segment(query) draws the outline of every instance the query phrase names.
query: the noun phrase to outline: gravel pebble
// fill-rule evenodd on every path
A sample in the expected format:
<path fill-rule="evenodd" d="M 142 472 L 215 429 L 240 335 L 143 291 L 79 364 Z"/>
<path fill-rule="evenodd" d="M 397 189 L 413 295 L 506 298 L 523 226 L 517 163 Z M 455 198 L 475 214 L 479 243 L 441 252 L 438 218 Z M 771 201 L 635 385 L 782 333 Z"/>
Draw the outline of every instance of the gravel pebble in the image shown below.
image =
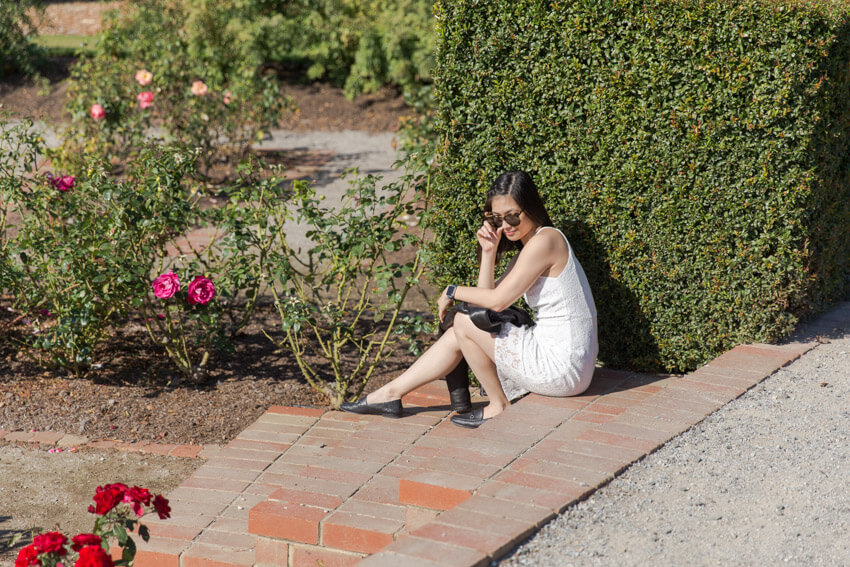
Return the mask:
<path fill-rule="evenodd" d="M 585 501 L 572 506 L 495 565 L 506 566 L 623 566 L 778 565 L 850 565 L 850 442 L 850 379 L 850 325 L 844 325 L 812 350 L 630 468 Z"/>

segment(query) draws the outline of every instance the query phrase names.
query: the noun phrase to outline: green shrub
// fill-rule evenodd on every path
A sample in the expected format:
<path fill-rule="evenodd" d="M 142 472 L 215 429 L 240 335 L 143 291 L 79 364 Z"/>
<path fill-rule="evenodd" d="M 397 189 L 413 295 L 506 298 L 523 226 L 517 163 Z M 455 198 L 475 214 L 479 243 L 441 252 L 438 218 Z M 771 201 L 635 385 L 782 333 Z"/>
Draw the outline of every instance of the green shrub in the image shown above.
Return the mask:
<path fill-rule="evenodd" d="M 114 178 L 103 165 L 93 164 L 80 176 L 73 178 L 37 169 L 44 143 L 26 122 L 12 126 L 0 121 L 0 146 L 8 149 L 0 160 L 0 286 L 0 291 L 11 291 L 13 306 L 31 322 L 30 331 L 23 335 L 21 348 L 43 366 L 58 367 L 80 376 L 109 354 L 96 348 L 130 318 L 140 316 L 155 343 L 165 351 L 180 372 L 198 382 L 204 378 L 210 352 L 230 348 L 233 336 L 250 321 L 257 304 L 276 227 L 267 220 L 286 204 L 282 182 L 274 177 L 257 178 L 255 166 L 244 166 L 238 184 L 221 189 L 228 202 L 219 207 L 201 208 L 187 181 L 192 175 L 195 154 L 178 148 L 146 144 L 129 163 L 121 179 Z M 179 274 L 181 290 L 175 297 L 154 297 L 153 279 L 169 270 Z M 191 283 L 197 277 L 207 278 L 214 287 L 213 295 L 201 298 L 192 294 Z M 208 228 L 209 240 L 202 243 L 184 237 L 193 228 Z"/>
<path fill-rule="evenodd" d="M 434 61 L 435 36 L 432 0 L 296 0 L 279 7 L 276 27 L 268 26 L 267 44 L 271 59 L 282 61 L 299 57 L 306 58 L 309 63 L 307 74 L 310 79 L 324 78 L 344 88 L 346 95 L 351 97 L 364 92 L 373 92 L 388 83 L 407 91 L 414 90 L 429 80 Z"/>
<path fill-rule="evenodd" d="M 19 73 L 30 76 L 37 75 L 41 52 L 37 45 L 32 42 L 30 36 L 35 28 L 34 24 L 43 9 L 41 0 L 19 0 L 14 2 L 10 1 L 0 2 L 0 80 L 8 74 Z"/>
<path fill-rule="evenodd" d="M 342 402 L 359 397 L 375 369 L 387 359 L 402 340 L 402 333 L 420 333 L 424 328 L 421 317 L 402 314 L 402 306 L 409 291 L 420 281 L 424 268 L 422 257 L 424 233 L 427 227 L 427 208 L 430 180 L 423 170 L 407 170 L 401 178 L 378 189 L 379 177 L 355 177 L 339 206 L 325 207 L 313 188 L 303 183 L 293 183 L 292 211 L 283 211 L 273 220 L 276 227 L 294 219 L 305 228 L 312 247 L 305 251 L 293 249 L 284 230 L 275 232 L 273 252 L 268 264 L 272 288 L 284 338 L 275 344 L 292 352 L 304 377 L 311 387 L 325 395 L 333 407 L 338 408 Z M 416 250 L 412 258 L 400 262 L 396 255 L 401 249 Z M 410 202 L 413 187 L 420 187 L 424 193 L 422 202 Z M 416 218 L 417 229 L 410 229 L 405 223 Z"/>
<path fill-rule="evenodd" d="M 262 71 L 263 47 L 232 17 L 239 7 L 237 3 L 221 3 L 204 0 L 146 0 L 134 3 L 133 9 L 125 13 L 114 13 L 105 19 L 105 30 L 98 36 L 92 57 L 84 57 L 73 67 L 68 106 L 73 122 L 64 132 L 62 148 L 52 157 L 65 169 L 81 171 L 90 159 L 108 160 L 115 163 L 125 160 L 142 146 L 143 140 L 160 131 L 163 139 L 200 150 L 199 172 L 204 176 L 213 176 L 213 167 L 221 160 L 236 163 L 245 156 L 249 146 L 275 125 L 287 102 L 280 96 L 276 77 Z M 105 114 L 103 118 L 92 118 L 92 106 L 100 104 Z M 148 92 L 153 104 L 144 108 L 138 97 Z M 151 74 L 140 80 L 140 70 Z"/>
<path fill-rule="evenodd" d="M 441 177 L 434 182 L 437 205 L 434 274 L 438 283 L 474 281 L 474 237 L 486 187 L 503 170 L 523 169 L 533 173 L 556 223 L 565 230 L 587 272 L 598 308 L 602 362 L 613 366 L 690 370 L 735 345 L 746 341 L 769 341 L 785 335 L 799 320 L 847 294 L 850 257 L 848 153 L 850 106 L 850 31 L 847 2 L 819 3 L 635 0 L 553 2 L 496 0 L 482 3 L 441 2 L 438 7 L 438 59 L 435 74 L 442 136 Z"/>

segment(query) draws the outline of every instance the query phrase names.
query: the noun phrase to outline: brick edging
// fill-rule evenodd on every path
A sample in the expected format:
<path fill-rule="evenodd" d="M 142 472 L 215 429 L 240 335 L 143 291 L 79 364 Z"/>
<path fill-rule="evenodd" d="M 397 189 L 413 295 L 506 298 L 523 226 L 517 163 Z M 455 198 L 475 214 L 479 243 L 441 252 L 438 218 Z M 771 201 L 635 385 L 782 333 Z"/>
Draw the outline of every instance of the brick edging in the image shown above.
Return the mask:
<path fill-rule="evenodd" d="M 171 444 L 141 441 L 137 442 L 127 442 L 111 439 L 90 439 L 89 437 L 52 431 L 29 430 L 8 431 L 0 428 L 0 444 L 6 444 L 54 452 L 76 452 L 80 450 L 114 450 L 126 452 L 206 460 L 216 453 L 221 448 L 217 445 Z"/>

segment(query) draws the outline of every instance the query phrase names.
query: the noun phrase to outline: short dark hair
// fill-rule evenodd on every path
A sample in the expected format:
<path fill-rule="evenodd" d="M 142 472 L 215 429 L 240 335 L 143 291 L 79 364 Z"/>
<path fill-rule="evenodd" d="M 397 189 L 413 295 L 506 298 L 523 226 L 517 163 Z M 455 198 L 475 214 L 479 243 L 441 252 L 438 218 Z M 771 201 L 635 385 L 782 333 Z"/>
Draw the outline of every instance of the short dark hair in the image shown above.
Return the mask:
<path fill-rule="evenodd" d="M 502 174 L 495 180 L 487 193 L 484 208 L 484 212 L 492 212 L 492 199 L 498 196 L 509 196 L 518 204 L 521 209 L 532 221 L 541 226 L 554 226 L 541 198 L 537 187 L 530 175 L 523 171 L 510 171 Z M 522 247 L 521 242 L 513 242 L 502 236 L 497 251 L 497 260 L 504 251 Z"/>

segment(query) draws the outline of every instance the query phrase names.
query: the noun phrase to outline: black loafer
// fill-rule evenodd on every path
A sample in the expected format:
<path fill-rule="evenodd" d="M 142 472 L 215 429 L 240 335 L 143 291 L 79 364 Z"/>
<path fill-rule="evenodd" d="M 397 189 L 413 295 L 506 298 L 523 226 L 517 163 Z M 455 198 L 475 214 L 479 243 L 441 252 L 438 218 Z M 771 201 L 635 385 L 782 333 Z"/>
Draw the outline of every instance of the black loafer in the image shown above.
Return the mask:
<path fill-rule="evenodd" d="M 398 418 L 402 416 L 403 410 L 402 404 L 400 399 L 387 402 L 375 403 L 366 403 L 367 396 L 363 396 L 356 401 L 352 402 L 345 402 L 341 404 L 340 410 L 348 412 L 360 414 L 379 415 L 387 417 Z"/>
<path fill-rule="evenodd" d="M 483 416 L 483 407 L 479 407 L 467 413 L 457 414 L 451 417 L 451 421 L 456 425 L 467 428 L 477 428 L 490 418 L 486 419 Z"/>

